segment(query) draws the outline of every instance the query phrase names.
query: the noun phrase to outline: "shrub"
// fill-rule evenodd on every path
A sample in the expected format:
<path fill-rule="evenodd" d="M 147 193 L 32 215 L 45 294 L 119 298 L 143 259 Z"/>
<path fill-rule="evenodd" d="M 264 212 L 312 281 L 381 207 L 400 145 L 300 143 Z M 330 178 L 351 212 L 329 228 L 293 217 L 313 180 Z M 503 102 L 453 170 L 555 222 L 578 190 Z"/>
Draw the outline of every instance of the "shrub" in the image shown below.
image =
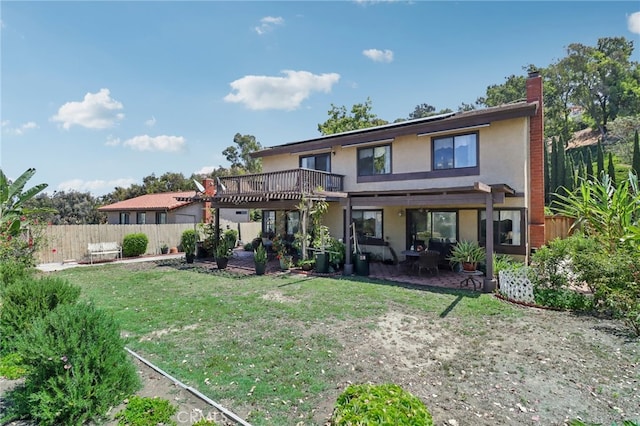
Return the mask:
<path fill-rule="evenodd" d="M 165 399 L 134 396 L 129 399 L 125 409 L 117 414 L 114 418 L 119 419 L 118 425 L 143 426 L 155 426 L 159 424 L 166 425 L 176 425 L 176 422 L 171 420 L 171 416 L 176 413 L 177 407 L 173 406 L 169 401 Z"/>
<path fill-rule="evenodd" d="M 364 384 L 360 385 L 349 385 L 338 398 L 330 423 L 331 426 L 350 425 L 386 424 L 398 426 L 406 425 L 415 426 L 429 426 L 433 425 L 431 414 L 421 400 L 394 384 L 373 385 Z"/>
<path fill-rule="evenodd" d="M 111 316 L 89 304 L 61 305 L 45 317 L 34 322 L 32 329 L 20 336 L 15 344 L 28 369 L 24 384 L 9 393 L 9 418 L 28 418 L 41 425 L 80 425 L 90 420 L 104 416 L 109 408 L 118 404 L 139 387 L 139 381 L 135 367 L 125 352 L 118 326 Z"/>
<path fill-rule="evenodd" d="M 22 259 L 10 258 L 3 258 L 0 255 L 0 288 L 16 281 L 26 279 L 33 275 L 34 270 L 29 263 L 25 263 Z"/>
<path fill-rule="evenodd" d="M 34 321 L 47 315 L 59 305 L 76 303 L 80 294 L 80 288 L 69 283 L 65 280 L 52 277 L 46 277 L 38 279 L 32 278 L 14 282 L 3 289 L 0 295 L 2 299 L 2 309 L 0 309 L 0 353 L 7 353 L 15 350 L 15 340 L 17 336 L 26 331 L 30 330 Z"/>
<path fill-rule="evenodd" d="M 222 236 L 222 238 L 226 240 L 227 242 L 228 247 L 232 248 L 232 249 L 236 247 L 237 242 L 238 238 L 238 231 L 233 229 L 227 229 Z"/>
<path fill-rule="evenodd" d="M 192 229 L 184 230 L 181 236 L 181 243 L 182 249 L 186 255 L 191 255 L 195 254 L 197 239 L 198 237 L 196 231 Z"/>
<path fill-rule="evenodd" d="M 26 367 L 24 366 L 22 357 L 17 353 L 14 352 L 1 357 L 0 358 L 0 377 L 4 377 L 10 380 L 14 380 L 19 378 L 25 375 L 27 371 Z"/>
<path fill-rule="evenodd" d="M 248 243 L 244 244 L 244 251 L 252 251 L 254 250 L 254 246 L 253 242 Z"/>
<path fill-rule="evenodd" d="M 126 235 L 123 240 L 123 246 L 122 248 L 124 257 L 131 257 L 143 255 L 146 252 L 148 243 L 148 237 L 143 233 L 134 233 Z"/>

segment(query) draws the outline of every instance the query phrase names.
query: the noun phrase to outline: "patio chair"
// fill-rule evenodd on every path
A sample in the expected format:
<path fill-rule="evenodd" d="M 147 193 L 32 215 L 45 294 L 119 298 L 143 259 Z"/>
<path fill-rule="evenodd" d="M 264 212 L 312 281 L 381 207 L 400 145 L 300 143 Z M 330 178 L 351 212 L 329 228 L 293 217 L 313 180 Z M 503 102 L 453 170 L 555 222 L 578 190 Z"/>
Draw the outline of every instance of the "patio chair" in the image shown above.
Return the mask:
<path fill-rule="evenodd" d="M 427 250 L 421 253 L 417 261 L 413 265 L 413 269 L 418 268 L 418 274 L 421 275 L 421 270 L 425 269 L 438 275 L 438 266 L 440 255 L 438 251 L 431 250 Z"/>

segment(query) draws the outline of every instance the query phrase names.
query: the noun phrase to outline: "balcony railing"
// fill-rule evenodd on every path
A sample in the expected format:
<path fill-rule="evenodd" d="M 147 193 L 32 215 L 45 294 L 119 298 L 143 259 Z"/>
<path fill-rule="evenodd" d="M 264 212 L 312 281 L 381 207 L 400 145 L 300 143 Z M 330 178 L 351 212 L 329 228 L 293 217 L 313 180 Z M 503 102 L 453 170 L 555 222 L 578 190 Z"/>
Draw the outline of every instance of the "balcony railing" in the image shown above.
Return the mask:
<path fill-rule="evenodd" d="M 252 196 L 269 194 L 275 197 L 279 194 L 283 196 L 296 194 L 301 195 L 312 195 L 322 192 L 343 192 L 343 176 L 321 171 L 301 168 L 297 169 L 258 174 L 224 177 L 220 177 L 215 198 L 220 198 L 234 196 Z"/>

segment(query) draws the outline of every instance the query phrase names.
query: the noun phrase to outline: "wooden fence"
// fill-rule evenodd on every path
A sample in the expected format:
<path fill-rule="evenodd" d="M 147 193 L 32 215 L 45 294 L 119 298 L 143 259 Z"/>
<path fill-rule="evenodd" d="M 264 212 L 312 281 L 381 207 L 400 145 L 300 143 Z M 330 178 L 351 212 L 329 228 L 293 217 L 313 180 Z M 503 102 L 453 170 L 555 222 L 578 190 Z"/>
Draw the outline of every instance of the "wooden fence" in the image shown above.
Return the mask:
<path fill-rule="evenodd" d="M 551 241 L 557 238 L 567 238 L 570 234 L 570 227 L 574 224 L 574 219 L 565 216 L 556 215 L 552 216 L 545 216 L 545 244 L 547 244 Z"/>
<path fill-rule="evenodd" d="M 159 254 L 162 244 L 166 244 L 170 247 L 178 247 L 182 233 L 185 229 L 194 229 L 194 224 L 163 224 L 159 225 L 153 224 L 139 225 L 135 224 L 123 225 L 101 224 L 99 225 L 63 225 L 49 226 L 43 230 L 43 244 L 40 250 L 35 255 L 37 263 L 60 263 L 67 260 L 81 261 L 88 258 L 87 248 L 89 243 L 111 242 L 117 242 L 121 244 L 125 235 L 133 233 L 143 233 L 148 237 L 149 241 L 146 254 Z M 235 229 L 239 231 L 240 239 L 244 241 L 250 241 L 257 236 L 261 228 L 261 224 L 253 222 L 249 223 L 237 223 L 220 220 L 221 229 Z M 196 225 L 196 231 L 201 230 Z"/>

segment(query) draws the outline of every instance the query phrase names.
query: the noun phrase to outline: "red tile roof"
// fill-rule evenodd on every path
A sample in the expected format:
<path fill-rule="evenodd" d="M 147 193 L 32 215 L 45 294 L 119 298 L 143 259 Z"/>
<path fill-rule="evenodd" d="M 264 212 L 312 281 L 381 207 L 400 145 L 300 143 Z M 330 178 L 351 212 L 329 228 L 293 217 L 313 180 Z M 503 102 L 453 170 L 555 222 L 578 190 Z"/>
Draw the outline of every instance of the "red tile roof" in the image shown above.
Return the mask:
<path fill-rule="evenodd" d="M 171 210 L 191 204 L 189 201 L 177 201 L 175 197 L 192 197 L 196 194 L 195 191 L 185 191 L 181 192 L 173 192 L 148 194 L 122 201 L 112 204 L 103 206 L 97 209 L 100 211 L 115 211 L 148 210 Z"/>

